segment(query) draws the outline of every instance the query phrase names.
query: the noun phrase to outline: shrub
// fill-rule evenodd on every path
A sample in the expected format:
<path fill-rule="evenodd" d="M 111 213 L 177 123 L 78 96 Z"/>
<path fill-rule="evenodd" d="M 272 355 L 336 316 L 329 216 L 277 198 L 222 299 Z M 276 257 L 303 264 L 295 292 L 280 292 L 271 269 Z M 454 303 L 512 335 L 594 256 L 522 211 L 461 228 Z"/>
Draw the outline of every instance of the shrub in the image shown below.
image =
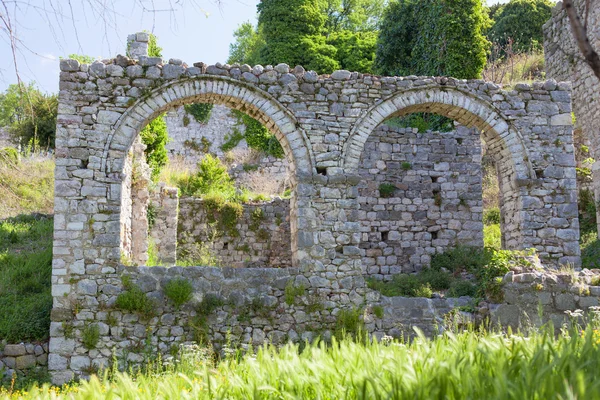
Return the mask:
<path fill-rule="evenodd" d="M 376 306 L 372 306 L 372 311 L 375 316 L 380 319 L 383 318 L 384 314 L 384 309 L 383 307 L 379 305 L 374 305 Z"/>
<path fill-rule="evenodd" d="M 215 294 L 209 293 L 203 296 L 203 300 L 199 304 L 196 310 L 198 314 L 206 317 L 212 313 L 216 309 L 221 306 L 225 305 L 225 301 L 220 297 Z"/>
<path fill-rule="evenodd" d="M 499 208 L 495 207 L 487 210 L 484 210 L 483 217 L 483 221 L 484 225 L 500 224 L 500 212 Z"/>
<path fill-rule="evenodd" d="M 140 131 L 141 140 L 146 146 L 145 153 L 147 162 L 152 171 L 151 176 L 154 181 L 156 181 L 163 167 L 168 163 L 168 159 L 166 147 L 168 140 L 168 135 L 166 123 L 163 114 L 153 120 Z"/>
<path fill-rule="evenodd" d="M 185 303 L 192 299 L 193 287 L 190 282 L 183 278 L 177 278 L 171 280 L 165 285 L 164 292 L 167 298 L 169 298 L 174 304 L 177 309 L 181 307 Z"/>
<path fill-rule="evenodd" d="M 82 343 L 85 348 L 89 350 L 96 348 L 97 345 L 100 338 L 100 331 L 98 325 L 94 324 L 87 324 L 82 331 Z"/>
<path fill-rule="evenodd" d="M 239 122 L 245 126 L 245 130 L 244 137 L 249 147 L 253 149 L 261 151 L 277 158 L 282 158 L 284 155 L 283 148 L 275 136 L 269 132 L 267 128 L 258 121 L 244 113 L 236 110 L 232 110 L 233 115 L 237 117 Z"/>
<path fill-rule="evenodd" d="M 227 168 L 218 157 L 214 157 L 207 153 L 197 165 L 198 169 L 196 173 L 191 175 L 185 175 L 179 178 L 178 185 L 183 194 L 194 196 L 199 196 L 211 193 L 220 193 L 231 196 L 236 191 L 232 180 L 227 171 Z"/>
<path fill-rule="evenodd" d="M 388 198 L 393 197 L 394 194 L 396 190 L 397 189 L 395 185 L 388 183 L 383 183 L 379 185 L 379 187 L 380 197 L 384 198 Z"/>
<path fill-rule="evenodd" d="M 424 268 L 418 275 L 419 280 L 424 284 L 429 284 L 433 290 L 444 290 L 450 288 L 452 281 L 452 276 L 448 273 L 447 273 L 429 268 Z"/>
<path fill-rule="evenodd" d="M 123 276 L 122 281 L 125 291 L 119 294 L 116 300 L 115 305 L 116 308 L 124 311 L 135 312 L 139 313 L 144 318 L 148 319 L 154 316 L 155 308 L 156 304 L 138 287 L 131 282 L 131 278 L 128 276 Z"/>
<path fill-rule="evenodd" d="M 334 333 L 335 336 L 340 338 L 347 334 L 353 336 L 359 335 L 364 329 L 364 321 L 360 318 L 363 311 L 359 308 L 354 308 L 350 309 L 344 309 L 340 310 L 336 318 L 336 327 Z"/>
<path fill-rule="evenodd" d="M 303 285 L 295 286 L 293 280 L 290 279 L 287 283 L 285 288 L 284 295 L 286 304 L 291 306 L 296 302 L 296 298 L 303 295 L 306 289 Z"/>
<path fill-rule="evenodd" d="M 493 224 L 491 225 L 484 225 L 483 235 L 484 237 L 484 247 L 498 250 L 501 249 L 501 230 L 499 224 Z"/>
<path fill-rule="evenodd" d="M 443 253 L 434 254 L 431 260 L 431 269 L 438 270 L 445 268 L 452 272 L 459 272 L 463 270 L 467 270 L 470 271 L 479 269 L 486 265 L 489 259 L 489 254 L 485 249 L 465 246 L 459 246 L 447 250 Z"/>
<path fill-rule="evenodd" d="M 477 293 L 477 286 L 469 281 L 461 280 L 457 280 L 452 283 L 448 292 L 447 293 L 447 297 L 475 296 Z"/>
<path fill-rule="evenodd" d="M 417 275 L 411 274 L 398 274 L 393 276 L 390 281 L 385 282 L 373 279 L 368 279 L 368 286 L 373 289 L 379 291 L 383 295 L 391 297 L 395 296 L 418 297 L 425 297 L 430 298 L 433 293 L 430 284 L 422 282 Z"/>

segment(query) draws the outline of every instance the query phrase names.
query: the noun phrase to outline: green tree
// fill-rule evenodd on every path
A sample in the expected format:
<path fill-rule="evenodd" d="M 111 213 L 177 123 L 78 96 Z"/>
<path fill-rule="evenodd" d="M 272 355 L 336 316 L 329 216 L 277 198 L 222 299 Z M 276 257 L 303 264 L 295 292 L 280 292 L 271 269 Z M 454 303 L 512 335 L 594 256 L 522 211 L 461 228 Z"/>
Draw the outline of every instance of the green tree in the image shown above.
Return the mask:
<path fill-rule="evenodd" d="M 408 75 L 407 74 L 447 76 L 466 79 L 479 78 L 485 65 L 489 43 L 484 34 L 489 25 L 489 19 L 480 0 L 402 0 L 390 4 L 382 21 L 376 57 L 377 71 L 384 74 Z"/>
<path fill-rule="evenodd" d="M 0 94 L 0 126 L 7 127 L 10 134 L 20 143 L 24 145 L 30 145 L 33 151 L 37 151 L 39 146 L 47 149 L 54 148 L 58 102 L 56 95 L 45 95 L 38 90 L 33 82 L 28 85 L 20 85 L 16 84 L 10 85 L 4 93 Z"/>
<path fill-rule="evenodd" d="M 145 156 L 148 164 L 152 170 L 152 179 L 156 180 L 158 177 L 162 168 L 168 163 L 168 159 L 166 147 L 168 140 L 167 126 L 164 120 L 164 115 L 161 115 L 153 120 L 140 131 L 141 141 L 146 145 Z"/>
<path fill-rule="evenodd" d="M 375 64 L 375 69 L 380 75 L 395 76 L 404 76 L 416 73 L 413 69 L 413 65 L 412 52 L 416 42 L 417 21 L 414 16 L 415 4 L 415 0 L 401 0 L 391 2 L 385 12 L 382 21 L 377 41 Z"/>
<path fill-rule="evenodd" d="M 325 29 L 328 35 L 335 32 L 341 31 L 364 32 L 369 31 L 373 32 L 377 30 L 380 20 L 383 15 L 385 8 L 385 0 L 325 0 L 324 5 L 325 6 L 323 11 L 326 16 Z"/>
<path fill-rule="evenodd" d="M 554 4 L 548 0 L 513 0 L 508 3 L 499 7 L 493 15 L 493 24 L 488 33 L 489 40 L 499 45 L 503 48 L 507 46 L 510 40 L 512 43 L 512 49 L 516 52 L 528 52 L 542 49 L 543 39 L 543 33 L 542 28 L 543 24 L 551 18 L 551 11 Z"/>
<path fill-rule="evenodd" d="M 261 63 L 260 54 L 261 50 L 265 47 L 265 39 L 261 29 L 255 26 L 250 22 L 248 21 L 241 24 L 234 33 L 234 42 L 229 45 L 229 54 L 228 63 L 233 64 L 233 63 L 255 65 Z"/>
<path fill-rule="evenodd" d="M 335 58 L 336 48 L 326 43 L 324 33 L 325 16 L 322 10 L 322 4 L 317 0 L 261 0 L 257 7 L 259 14 L 259 24 L 264 34 L 266 46 L 260 50 L 260 59 L 262 64 L 271 64 L 286 63 L 291 66 L 302 65 L 306 68 L 314 70 L 320 73 L 329 73 L 340 67 Z"/>
<path fill-rule="evenodd" d="M 346 70 L 367 73 L 372 73 L 375 56 L 375 52 L 377 40 L 377 33 L 372 31 L 358 32 L 354 32 L 347 30 L 342 30 L 331 34 L 327 39 L 327 43 L 333 46 L 337 49 L 336 58 L 341 68 Z"/>

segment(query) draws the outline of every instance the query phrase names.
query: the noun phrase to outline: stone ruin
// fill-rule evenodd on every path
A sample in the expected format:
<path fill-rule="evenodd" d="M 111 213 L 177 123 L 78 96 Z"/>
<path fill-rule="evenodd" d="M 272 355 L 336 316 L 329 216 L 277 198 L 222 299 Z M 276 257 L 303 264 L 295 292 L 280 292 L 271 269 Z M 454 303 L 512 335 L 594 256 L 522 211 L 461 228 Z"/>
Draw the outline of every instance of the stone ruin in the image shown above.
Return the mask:
<path fill-rule="evenodd" d="M 114 354 L 122 364 L 144 362 L 144 343 L 163 353 L 198 336 L 197 311 L 190 303 L 176 309 L 164 296 L 164 285 L 178 277 L 193 283 L 195 302 L 212 300 L 214 308 L 200 331 L 217 347 L 229 334 L 237 343 L 279 343 L 289 340 L 307 340 L 330 332 L 341 310 L 365 306 L 366 328 L 375 335 L 397 334 L 400 325 L 429 325 L 461 300 L 386 298 L 366 288 L 365 277 L 415 270 L 427 265 L 431 254 L 460 243 L 481 244 L 481 153 L 478 136 L 484 140 L 497 165 L 501 194 L 501 224 L 505 249 L 535 249 L 545 265 L 579 264 L 579 231 L 569 83 L 553 81 L 519 84 L 509 91 L 489 82 L 441 77 L 382 77 L 341 70 L 320 76 L 301 67 L 186 64 L 174 58 L 168 61 L 146 56 L 148 35 L 140 32 L 133 37 L 134 58 L 120 56 L 86 65 L 74 60 L 61 60 L 60 86 L 56 144 L 55 204 L 51 326 L 48 365 L 56 384 L 108 365 Z M 178 225 L 193 235 L 202 218 L 193 209 L 195 200 L 178 199 L 172 190 L 162 187 L 157 198 L 132 184 L 130 175 L 147 176 L 134 166 L 138 133 L 152 119 L 170 109 L 192 102 L 210 102 L 245 112 L 265 125 L 281 142 L 288 164 L 292 194 L 288 204 L 272 204 L 269 210 L 281 209 L 287 226 L 267 233 L 289 246 L 289 263 L 278 269 L 261 257 L 246 268 L 123 266 L 121 252 L 136 245 L 136 236 L 148 234 L 161 241 L 163 259 L 172 260 Z M 386 119 L 418 112 L 437 113 L 466 126 L 453 134 L 421 133 L 382 126 Z M 157 303 L 152 317 L 115 310 L 116 297 L 124 290 L 123 275 Z M 567 283 L 549 281 L 543 273 L 525 273 L 510 278 L 512 282 L 542 282 L 549 315 L 567 304 L 556 299 Z M 159 233 L 149 232 L 130 198 L 135 197 L 157 204 Z M 514 295 L 511 302 L 495 309 L 503 321 L 508 307 L 530 305 L 531 296 Z M 93 325 L 101 337 L 93 349 L 84 345 L 85 331 Z M 380 183 L 395 183 L 392 197 L 381 196 Z M 386 309 L 381 319 L 368 310 L 380 303 Z M 172 212 L 175 202 L 184 212 Z M 254 242 L 259 250 L 270 244 Z M 237 255 L 232 253 L 228 262 L 235 263 Z M 573 304 L 583 301 L 572 294 Z"/>

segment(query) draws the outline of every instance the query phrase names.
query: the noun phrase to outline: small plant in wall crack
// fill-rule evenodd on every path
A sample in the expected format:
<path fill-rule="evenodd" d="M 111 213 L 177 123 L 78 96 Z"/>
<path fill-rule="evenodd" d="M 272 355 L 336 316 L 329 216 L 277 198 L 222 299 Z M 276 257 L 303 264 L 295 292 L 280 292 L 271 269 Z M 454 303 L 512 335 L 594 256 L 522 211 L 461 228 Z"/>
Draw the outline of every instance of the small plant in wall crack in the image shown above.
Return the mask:
<path fill-rule="evenodd" d="M 84 347 L 89 350 L 96 348 L 100 338 L 100 330 L 97 324 L 86 324 L 82 331 L 82 342 Z"/>
<path fill-rule="evenodd" d="M 291 305 L 295 304 L 297 297 L 303 295 L 306 289 L 302 284 L 295 286 L 291 278 L 286 285 L 284 295 L 285 293 L 285 300 L 286 304 Z"/>
<path fill-rule="evenodd" d="M 164 292 L 167 298 L 172 301 L 177 309 L 178 309 L 184 304 L 188 302 L 192 299 L 193 287 L 190 282 L 183 278 L 176 278 L 171 280 L 165 285 Z"/>
<path fill-rule="evenodd" d="M 388 198 L 393 197 L 394 194 L 396 190 L 397 189 L 395 185 L 388 183 L 383 183 L 379 185 L 379 187 L 380 197 L 384 198 Z"/>
<path fill-rule="evenodd" d="M 115 303 L 115 307 L 120 310 L 139 313 L 144 318 L 148 319 L 154 316 L 155 308 L 155 303 L 137 286 L 131 282 L 131 278 L 128 276 L 123 276 L 122 281 L 125 291 L 119 294 Z"/>

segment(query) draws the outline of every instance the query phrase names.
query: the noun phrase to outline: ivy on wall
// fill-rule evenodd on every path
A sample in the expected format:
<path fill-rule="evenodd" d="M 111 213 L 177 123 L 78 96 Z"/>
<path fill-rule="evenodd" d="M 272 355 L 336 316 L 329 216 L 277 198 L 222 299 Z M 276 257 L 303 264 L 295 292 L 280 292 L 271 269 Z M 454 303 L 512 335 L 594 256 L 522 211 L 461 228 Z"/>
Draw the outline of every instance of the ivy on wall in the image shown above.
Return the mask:
<path fill-rule="evenodd" d="M 245 126 L 245 130 L 244 137 L 249 147 L 263 152 L 271 156 L 278 158 L 282 158 L 284 155 L 283 149 L 275 136 L 268 131 L 268 129 L 255 119 L 242 112 L 236 110 L 232 110 L 234 116 L 238 118 L 238 121 Z"/>
<path fill-rule="evenodd" d="M 195 103 L 189 104 L 184 106 L 185 112 L 192 116 L 193 116 L 196 121 L 202 124 L 206 124 L 209 121 L 213 107 L 213 104 L 209 103 Z"/>

